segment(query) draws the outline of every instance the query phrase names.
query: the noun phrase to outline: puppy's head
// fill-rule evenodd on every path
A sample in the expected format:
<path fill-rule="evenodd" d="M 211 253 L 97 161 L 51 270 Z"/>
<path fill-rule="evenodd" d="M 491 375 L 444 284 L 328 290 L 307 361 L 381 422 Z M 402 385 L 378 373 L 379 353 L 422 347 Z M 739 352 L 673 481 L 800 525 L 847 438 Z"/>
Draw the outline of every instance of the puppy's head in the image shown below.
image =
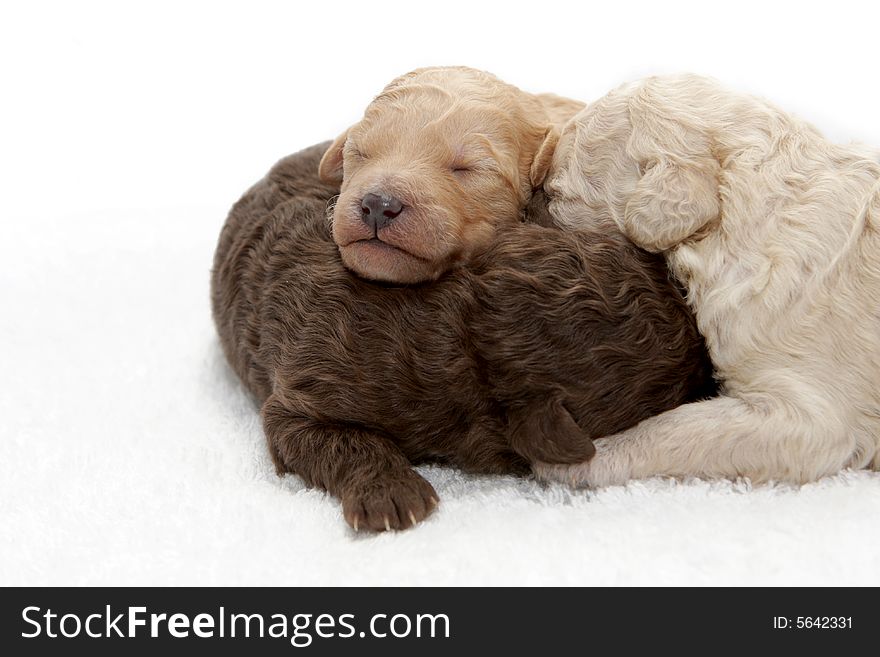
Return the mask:
<path fill-rule="evenodd" d="M 558 135 L 540 100 L 481 71 L 457 67 L 420 69 L 393 81 L 368 107 L 362 120 L 336 139 L 322 159 L 319 170 L 322 180 L 341 183 L 341 193 L 332 212 L 333 235 L 345 264 L 356 273 L 368 279 L 407 283 L 432 280 L 487 244 L 501 223 L 518 221 L 521 210 L 547 173 Z"/>
<path fill-rule="evenodd" d="M 553 173 L 544 186 L 550 198 L 551 211 L 561 224 L 573 227 L 606 224 L 615 226 L 642 248 L 656 252 L 668 250 L 696 234 L 719 217 L 721 210 L 719 194 L 720 165 L 713 142 L 708 109 L 701 106 L 713 101 L 711 84 L 695 75 L 667 78 L 654 78 L 624 86 L 585 108 L 566 125 L 555 150 L 552 167 Z"/>

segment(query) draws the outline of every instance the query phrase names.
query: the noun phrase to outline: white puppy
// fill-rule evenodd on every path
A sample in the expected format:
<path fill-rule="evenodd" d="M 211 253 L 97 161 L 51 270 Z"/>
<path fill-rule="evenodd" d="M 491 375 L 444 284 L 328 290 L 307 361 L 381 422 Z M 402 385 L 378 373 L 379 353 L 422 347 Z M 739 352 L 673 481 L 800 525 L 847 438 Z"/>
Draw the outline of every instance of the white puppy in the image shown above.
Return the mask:
<path fill-rule="evenodd" d="M 722 384 L 721 397 L 685 405 L 647 420 L 625 432 L 597 441 L 594 460 L 576 466 L 538 466 L 538 475 L 579 485 L 602 486 L 653 475 L 716 477 L 805 482 L 848 468 L 880 467 L 880 163 L 875 153 L 829 143 L 812 127 L 758 99 L 729 92 L 703 77 L 655 77 L 625 86 L 584 109 L 567 126 L 559 142 L 547 187 L 553 214 L 566 226 L 607 223 L 650 251 L 663 252 L 672 271 L 684 285 Z"/>

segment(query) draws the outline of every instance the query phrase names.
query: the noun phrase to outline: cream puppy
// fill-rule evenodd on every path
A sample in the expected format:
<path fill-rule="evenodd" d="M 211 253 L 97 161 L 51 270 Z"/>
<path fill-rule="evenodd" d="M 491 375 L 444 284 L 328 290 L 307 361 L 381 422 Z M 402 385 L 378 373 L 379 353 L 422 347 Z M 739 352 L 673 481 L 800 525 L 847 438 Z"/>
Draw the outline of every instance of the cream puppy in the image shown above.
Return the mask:
<path fill-rule="evenodd" d="M 529 94 L 483 71 L 462 67 L 422 68 L 393 80 L 367 108 L 363 118 L 335 140 L 320 163 L 319 174 L 326 183 L 341 184 L 341 193 L 331 213 L 333 236 L 345 265 L 364 278 L 403 283 L 431 280 L 468 259 L 476 250 L 485 246 L 500 227 L 518 221 L 534 189 L 540 187 L 548 170 L 561 125 L 583 107 L 583 103 L 548 94 Z"/>
<path fill-rule="evenodd" d="M 694 76 L 652 78 L 622 87 L 581 111 L 562 133 L 547 186 L 552 212 L 561 223 L 573 226 L 607 223 L 650 251 L 664 253 L 671 271 L 684 285 L 723 388 L 720 397 L 681 406 L 596 443 L 597 456 L 583 465 L 538 467 L 540 477 L 600 487 L 654 475 L 713 477 L 805 482 L 846 469 L 880 466 L 880 181 L 877 153 L 830 143 L 812 127 L 758 99 L 726 91 L 712 81 Z"/>

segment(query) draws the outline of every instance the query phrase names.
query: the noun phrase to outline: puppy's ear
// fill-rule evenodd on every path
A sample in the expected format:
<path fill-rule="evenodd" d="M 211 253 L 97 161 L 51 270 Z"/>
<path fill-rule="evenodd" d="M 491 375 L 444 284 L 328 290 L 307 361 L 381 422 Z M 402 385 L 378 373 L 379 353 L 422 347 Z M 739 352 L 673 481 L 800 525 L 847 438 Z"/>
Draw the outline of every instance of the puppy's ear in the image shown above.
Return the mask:
<path fill-rule="evenodd" d="M 589 460 L 595 453 L 595 448 L 591 439 L 578 425 L 559 397 L 551 396 L 512 410 L 508 413 L 509 429 L 509 438 L 512 449 L 532 463 L 538 462 L 549 463 L 577 463 Z"/>
<path fill-rule="evenodd" d="M 318 173 L 321 180 L 326 183 L 333 184 L 340 184 L 343 180 L 343 150 L 347 137 L 349 131 L 347 130 L 335 139 L 323 156 L 319 164 Z"/>
<path fill-rule="evenodd" d="M 539 188 L 543 183 L 549 171 L 552 161 L 555 149 L 559 140 L 560 133 L 554 125 L 548 128 L 543 141 L 537 151 L 531 165 L 530 172 L 530 181 L 533 189 Z"/>
<path fill-rule="evenodd" d="M 643 174 L 625 208 L 623 230 L 636 244 L 647 250 L 655 252 L 668 250 L 696 233 L 706 225 L 719 217 L 721 210 L 718 186 L 721 165 L 712 155 L 692 157 L 685 161 L 675 161 L 662 157 Z"/>

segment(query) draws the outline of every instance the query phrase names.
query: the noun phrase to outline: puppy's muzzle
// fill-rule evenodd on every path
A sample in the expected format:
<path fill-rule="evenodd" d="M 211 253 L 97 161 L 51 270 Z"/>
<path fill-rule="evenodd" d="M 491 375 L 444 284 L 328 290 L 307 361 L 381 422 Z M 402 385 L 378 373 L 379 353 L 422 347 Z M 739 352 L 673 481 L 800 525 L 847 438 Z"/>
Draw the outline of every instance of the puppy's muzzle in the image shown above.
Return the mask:
<path fill-rule="evenodd" d="M 398 199 L 391 196 L 369 193 L 364 196 L 361 203 L 361 219 L 375 233 L 389 225 L 403 211 L 404 207 L 403 203 Z"/>

